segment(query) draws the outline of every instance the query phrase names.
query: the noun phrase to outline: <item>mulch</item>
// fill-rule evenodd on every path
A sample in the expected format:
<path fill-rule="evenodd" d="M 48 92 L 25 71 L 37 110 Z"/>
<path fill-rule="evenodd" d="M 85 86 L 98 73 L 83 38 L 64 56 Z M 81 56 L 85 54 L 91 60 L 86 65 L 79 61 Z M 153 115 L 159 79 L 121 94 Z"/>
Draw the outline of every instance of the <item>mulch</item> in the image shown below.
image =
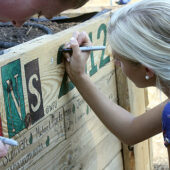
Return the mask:
<path fill-rule="evenodd" d="M 23 43 L 38 37 L 43 35 L 47 34 L 47 32 L 40 28 L 38 28 L 28 24 L 21 27 L 14 27 L 13 25 L 7 24 L 6 26 L 4 25 L 0 25 L 0 50 L 2 50 L 10 47 L 9 43 L 13 45 L 10 46 L 12 46 Z M 56 33 L 69 28 L 75 25 L 80 24 L 78 22 L 64 23 L 51 22 L 50 20 L 42 21 L 31 21 L 31 20 L 27 22 L 29 23 L 34 24 L 39 24 L 43 26 L 52 31 L 52 33 Z M 1 45 L 2 43 L 3 42 L 7 43 L 5 45 Z"/>

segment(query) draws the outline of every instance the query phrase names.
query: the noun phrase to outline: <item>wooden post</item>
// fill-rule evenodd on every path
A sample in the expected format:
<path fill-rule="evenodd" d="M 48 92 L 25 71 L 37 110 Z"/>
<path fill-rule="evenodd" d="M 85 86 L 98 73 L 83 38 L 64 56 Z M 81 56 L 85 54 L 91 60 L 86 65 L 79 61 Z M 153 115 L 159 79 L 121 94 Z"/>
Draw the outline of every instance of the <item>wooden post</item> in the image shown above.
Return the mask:
<path fill-rule="evenodd" d="M 130 100 L 128 90 L 128 86 L 127 79 L 123 73 L 122 75 L 122 70 L 118 67 L 116 67 L 116 78 L 117 86 L 118 100 L 118 104 L 124 108 L 128 111 L 130 111 Z M 127 145 L 126 144 L 122 144 L 123 146 L 123 153 L 124 165 L 124 169 L 127 170 L 135 170 L 135 157 L 133 148 L 130 149 L 132 150 L 129 150 Z"/>
<path fill-rule="evenodd" d="M 133 114 L 137 116 L 145 112 L 145 111 L 147 100 L 145 89 L 140 89 L 135 86 L 132 82 L 125 77 L 120 69 L 121 68 L 116 68 L 116 76 L 118 92 L 118 103 L 127 110 L 131 112 Z M 133 150 L 133 147 L 129 147 L 132 148 L 129 150 L 127 145 L 123 144 L 123 148 L 124 164 L 125 170 L 151 170 L 152 166 L 150 162 L 150 147 L 149 139 L 145 141 L 135 145 Z"/>
<path fill-rule="evenodd" d="M 128 85 L 129 93 L 130 103 L 131 113 L 137 116 L 145 112 L 146 111 L 145 94 L 145 89 L 137 88 L 129 79 L 128 81 Z M 135 164 L 136 170 L 149 170 L 151 169 L 150 158 L 150 152 L 149 148 L 150 148 L 149 140 L 146 140 L 134 146 L 135 162 Z"/>

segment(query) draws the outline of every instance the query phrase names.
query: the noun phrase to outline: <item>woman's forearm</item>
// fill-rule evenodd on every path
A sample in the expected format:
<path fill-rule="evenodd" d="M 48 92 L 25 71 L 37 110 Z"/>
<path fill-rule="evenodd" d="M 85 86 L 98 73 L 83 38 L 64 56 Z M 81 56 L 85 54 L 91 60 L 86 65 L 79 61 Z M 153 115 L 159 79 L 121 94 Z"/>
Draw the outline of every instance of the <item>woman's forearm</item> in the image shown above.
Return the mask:
<path fill-rule="evenodd" d="M 82 75 L 84 76 L 79 77 L 74 83 L 80 93 L 85 100 L 91 108 L 99 118 L 110 131 L 115 135 L 124 143 L 131 145 L 138 143 L 161 132 L 162 127 L 161 120 L 162 111 L 167 101 L 166 101 L 142 115 L 136 117 L 121 107 L 114 103 L 97 89 L 95 85 L 90 79 L 87 75 Z"/>
<path fill-rule="evenodd" d="M 114 134 L 122 141 L 126 143 L 130 143 L 128 142 L 131 135 L 131 127 L 130 127 L 134 118 L 134 116 L 128 112 L 127 111 L 111 101 L 98 90 L 94 84 L 87 75 L 83 75 L 78 79 L 74 83 L 80 93 L 85 100 L 91 108 L 105 125 L 110 131 Z"/>

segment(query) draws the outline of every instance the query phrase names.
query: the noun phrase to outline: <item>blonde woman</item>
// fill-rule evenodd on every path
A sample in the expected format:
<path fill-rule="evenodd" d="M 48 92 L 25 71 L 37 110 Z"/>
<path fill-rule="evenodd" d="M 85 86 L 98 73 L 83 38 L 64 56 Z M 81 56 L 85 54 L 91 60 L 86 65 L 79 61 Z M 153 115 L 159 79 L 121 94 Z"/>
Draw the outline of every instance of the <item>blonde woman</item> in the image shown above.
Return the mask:
<path fill-rule="evenodd" d="M 145 0 L 132 4 L 128 5 L 114 12 L 111 18 L 108 29 L 108 37 L 115 59 L 115 63 L 120 66 L 125 75 L 134 82 L 136 86 L 142 88 L 152 86 L 156 86 L 162 90 L 169 99 L 146 113 L 136 117 L 131 114 L 105 97 L 95 86 L 85 72 L 85 65 L 89 55 L 90 54 L 80 51 L 79 46 L 85 45 L 90 45 L 90 40 L 86 33 L 75 33 L 67 46 L 70 46 L 73 50 L 72 56 L 67 53 L 64 55 L 66 59 L 65 66 L 66 64 L 66 70 L 70 78 L 86 101 L 96 114 L 107 127 L 114 134 L 123 142 L 129 145 L 133 145 L 159 133 L 162 131 L 164 132 L 165 145 L 168 149 L 168 153 L 170 154 L 170 104 L 169 100 L 170 98 L 170 0 Z"/>

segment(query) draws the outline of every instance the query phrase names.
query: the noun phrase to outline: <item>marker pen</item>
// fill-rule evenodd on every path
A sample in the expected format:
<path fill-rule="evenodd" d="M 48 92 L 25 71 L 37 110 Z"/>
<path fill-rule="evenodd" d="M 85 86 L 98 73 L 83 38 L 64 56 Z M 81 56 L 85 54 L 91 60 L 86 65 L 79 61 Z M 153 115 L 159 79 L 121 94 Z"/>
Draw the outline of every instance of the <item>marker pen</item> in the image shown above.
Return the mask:
<path fill-rule="evenodd" d="M 79 47 L 82 52 L 89 51 L 103 50 L 107 47 L 103 46 L 82 46 L 84 47 Z M 62 52 L 72 52 L 72 49 L 70 48 L 62 48 L 62 50 L 61 48 Z"/>
<path fill-rule="evenodd" d="M 0 136 L 0 141 L 1 141 L 5 144 L 11 145 L 14 146 L 18 146 L 18 142 L 16 140 L 7 138 L 5 137 Z"/>

